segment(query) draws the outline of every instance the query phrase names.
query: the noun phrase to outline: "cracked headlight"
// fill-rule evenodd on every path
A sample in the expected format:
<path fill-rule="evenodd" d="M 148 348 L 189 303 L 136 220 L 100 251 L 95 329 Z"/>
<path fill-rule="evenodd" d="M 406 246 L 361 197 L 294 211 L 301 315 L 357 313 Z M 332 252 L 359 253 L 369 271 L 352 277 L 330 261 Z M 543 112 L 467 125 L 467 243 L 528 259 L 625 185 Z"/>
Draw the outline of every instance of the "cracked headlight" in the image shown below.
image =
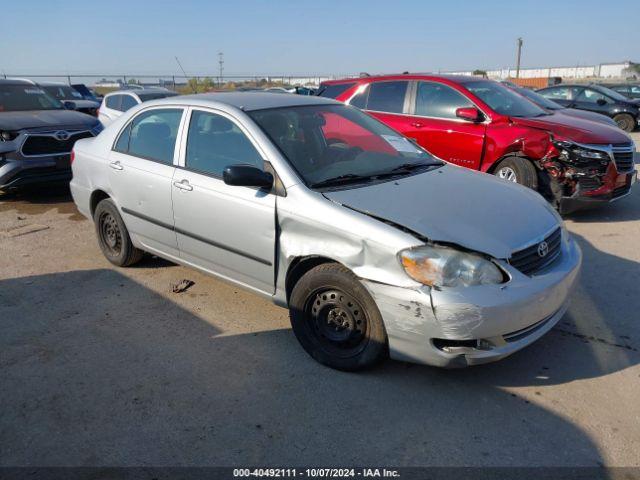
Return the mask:
<path fill-rule="evenodd" d="M 444 287 L 467 286 L 504 283 L 504 276 L 501 270 L 491 261 L 478 254 L 463 252 L 449 247 L 425 245 L 404 250 L 398 254 L 402 265 L 407 274 L 415 280 L 426 285 Z"/>
<path fill-rule="evenodd" d="M 605 163 L 610 160 L 610 156 L 608 152 L 600 150 L 586 148 L 568 141 L 553 141 L 554 145 L 560 153 L 560 159 L 569 162 L 577 164 L 588 163 L 595 161 L 602 161 L 599 163 Z"/>

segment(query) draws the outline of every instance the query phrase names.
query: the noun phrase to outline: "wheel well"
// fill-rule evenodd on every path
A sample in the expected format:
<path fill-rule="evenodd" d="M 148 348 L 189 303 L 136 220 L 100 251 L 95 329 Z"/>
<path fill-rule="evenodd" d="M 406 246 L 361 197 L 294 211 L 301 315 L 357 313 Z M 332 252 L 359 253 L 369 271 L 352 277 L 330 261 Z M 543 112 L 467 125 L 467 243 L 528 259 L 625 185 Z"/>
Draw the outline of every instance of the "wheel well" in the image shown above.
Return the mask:
<path fill-rule="evenodd" d="M 497 167 L 502 161 L 510 157 L 514 157 L 521 158 L 528 160 L 535 165 L 535 163 L 531 159 L 527 157 L 521 152 L 511 152 L 498 159 L 487 169 L 486 173 L 493 174 L 494 174 Z"/>
<path fill-rule="evenodd" d="M 288 302 L 293 289 L 302 276 L 310 270 L 321 264 L 330 263 L 340 263 L 327 257 L 317 256 L 308 256 L 306 257 L 299 257 L 293 260 L 289 266 L 286 277 L 285 284 L 287 302 Z"/>
<path fill-rule="evenodd" d="M 91 193 L 90 206 L 91 215 L 93 216 L 94 213 L 97 206 L 99 202 L 105 199 L 110 197 L 107 193 L 101 190 L 97 190 Z"/>

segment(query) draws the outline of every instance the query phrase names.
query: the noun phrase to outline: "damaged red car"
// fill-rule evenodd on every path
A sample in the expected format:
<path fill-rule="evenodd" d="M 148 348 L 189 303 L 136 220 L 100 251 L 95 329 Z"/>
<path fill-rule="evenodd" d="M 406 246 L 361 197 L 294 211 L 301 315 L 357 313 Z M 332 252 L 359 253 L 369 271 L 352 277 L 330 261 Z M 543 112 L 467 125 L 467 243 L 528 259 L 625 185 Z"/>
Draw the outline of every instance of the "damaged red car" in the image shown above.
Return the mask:
<path fill-rule="evenodd" d="M 564 214 L 586 206 L 611 202 L 627 195 L 637 179 L 633 160 L 635 145 L 628 135 L 616 127 L 544 109 L 497 82 L 476 77 L 414 74 L 402 74 L 330 81 L 321 84 L 318 95 L 336 99 L 364 110 L 404 135 L 412 139 L 437 157 L 454 164 L 492 174 L 537 190 Z"/>

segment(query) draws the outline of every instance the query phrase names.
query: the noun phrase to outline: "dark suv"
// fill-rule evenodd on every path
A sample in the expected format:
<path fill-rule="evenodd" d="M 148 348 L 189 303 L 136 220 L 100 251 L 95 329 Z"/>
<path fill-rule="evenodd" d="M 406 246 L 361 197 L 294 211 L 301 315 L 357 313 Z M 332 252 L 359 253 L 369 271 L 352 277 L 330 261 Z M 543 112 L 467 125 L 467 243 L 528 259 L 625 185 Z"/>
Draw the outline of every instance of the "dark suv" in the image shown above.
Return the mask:
<path fill-rule="evenodd" d="M 71 178 L 70 153 L 76 140 L 97 135 L 103 127 L 96 118 L 76 111 L 65 109 L 62 103 L 31 82 L 24 80 L 0 80 L 0 191 L 5 192 L 15 190 L 28 185 L 46 183 L 68 182 Z"/>
<path fill-rule="evenodd" d="M 592 111 L 612 117 L 620 129 L 631 132 L 640 124 L 640 101 L 627 98 L 619 93 L 603 86 L 597 85 L 580 85 L 563 84 L 538 90 L 543 96 L 569 108 Z"/>

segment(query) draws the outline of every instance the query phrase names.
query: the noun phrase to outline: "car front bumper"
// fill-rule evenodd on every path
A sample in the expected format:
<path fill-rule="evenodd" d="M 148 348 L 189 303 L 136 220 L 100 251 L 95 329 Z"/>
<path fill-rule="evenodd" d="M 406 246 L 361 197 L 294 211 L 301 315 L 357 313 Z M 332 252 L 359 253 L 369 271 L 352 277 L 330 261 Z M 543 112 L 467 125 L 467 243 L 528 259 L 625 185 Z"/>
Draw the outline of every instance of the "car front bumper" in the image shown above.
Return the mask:
<path fill-rule="evenodd" d="M 0 160 L 0 190 L 7 191 L 15 190 L 33 185 L 44 184 L 52 184 L 67 183 L 71 180 L 72 174 L 70 164 L 70 156 L 67 154 L 61 155 L 42 156 L 35 159 L 31 159 L 27 160 L 23 159 L 18 160 L 7 158 Z"/>
<path fill-rule="evenodd" d="M 637 172 L 633 171 L 614 175 L 612 180 L 606 183 L 603 187 L 593 191 L 584 192 L 578 191 L 572 196 L 563 197 L 560 199 L 559 210 L 561 214 L 566 214 L 585 209 L 616 201 L 629 195 L 632 187 L 637 181 Z"/>
<path fill-rule="evenodd" d="M 566 310 L 569 296 L 581 266 L 582 254 L 577 244 L 572 239 L 562 239 L 562 255 L 543 271 L 531 277 L 524 275 L 506 264 L 502 265 L 512 278 L 504 284 L 462 288 L 436 289 L 421 287 L 414 289 L 392 286 L 363 280 L 379 308 L 387 331 L 391 358 L 442 367 L 461 367 L 497 361 L 527 346 L 548 332 L 562 317 Z"/>

